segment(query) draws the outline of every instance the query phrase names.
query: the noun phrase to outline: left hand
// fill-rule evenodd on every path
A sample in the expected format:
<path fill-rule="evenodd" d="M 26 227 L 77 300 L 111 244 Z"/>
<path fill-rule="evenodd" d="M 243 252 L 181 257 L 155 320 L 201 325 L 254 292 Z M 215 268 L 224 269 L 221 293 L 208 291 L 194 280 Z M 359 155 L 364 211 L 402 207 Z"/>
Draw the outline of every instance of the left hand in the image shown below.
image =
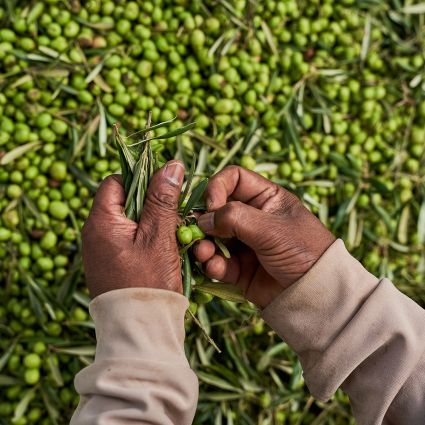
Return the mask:
<path fill-rule="evenodd" d="M 332 234 L 301 202 L 295 195 L 258 174 L 236 166 L 228 166 L 210 179 L 205 194 L 208 212 L 199 217 L 198 224 L 204 232 L 211 236 L 231 239 L 229 248 L 233 256 L 228 259 L 216 251 L 215 245 L 208 239 L 200 241 L 194 248 L 195 257 L 204 265 L 205 273 L 211 278 L 234 284 L 240 287 L 248 299 L 261 308 L 265 308 L 284 290 L 296 282 L 308 271 L 335 240 Z"/>
<path fill-rule="evenodd" d="M 125 195 L 120 175 L 109 176 L 102 182 L 96 195 L 91 212 L 82 230 L 83 252 L 83 260 L 86 278 L 90 293 L 93 298 L 107 291 L 132 287 L 142 287 L 171 290 L 182 293 L 182 284 L 180 260 L 175 234 L 178 218 L 177 210 L 184 174 L 184 165 L 179 161 L 170 161 L 154 174 L 148 189 L 141 218 L 139 223 L 127 219 L 124 214 Z"/>

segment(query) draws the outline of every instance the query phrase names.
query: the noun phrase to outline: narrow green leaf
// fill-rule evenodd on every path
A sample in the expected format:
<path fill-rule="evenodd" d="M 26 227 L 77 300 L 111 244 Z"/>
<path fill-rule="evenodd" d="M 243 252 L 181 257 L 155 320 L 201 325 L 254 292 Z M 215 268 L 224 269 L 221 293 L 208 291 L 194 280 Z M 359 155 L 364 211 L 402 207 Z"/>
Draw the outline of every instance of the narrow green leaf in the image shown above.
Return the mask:
<path fill-rule="evenodd" d="M 397 237 L 399 242 L 404 245 L 407 244 L 408 240 L 408 230 L 410 214 L 410 206 L 406 205 L 403 209 L 400 215 L 400 217 L 398 225 Z"/>
<path fill-rule="evenodd" d="M 133 138 L 137 135 L 138 136 L 142 136 L 149 132 L 159 128 L 161 128 L 173 122 L 177 119 L 177 115 L 175 117 L 157 124 L 151 126 L 147 126 L 147 127 L 138 131 L 127 136 L 127 138 Z"/>
<path fill-rule="evenodd" d="M 208 384 L 224 390 L 231 391 L 239 393 L 243 392 L 243 390 L 231 384 L 225 380 L 214 375 L 206 373 L 202 371 L 197 371 L 197 375 L 200 380 Z"/>
<path fill-rule="evenodd" d="M 23 84 L 24 84 L 33 80 L 33 77 L 29 74 L 25 74 L 25 75 L 16 80 L 10 87 L 14 89 L 18 87 Z"/>
<path fill-rule="evenodd" d="M 388 212 L 382 207 L 376 203 L 374 202 L 372 202 L 372 204 L 376 211 L 382 219 L 385 224 L 387 228 L 387 229 L 391 230 L 392 228 L 392 221 L 390 216 Z"/>
<path fill-rule="evenodd" d="M 305 166 L 305 160 L 304 153 L 299 140 L 299 136 L 294 123 L 292 119 L 288 117 L 288 119 L 286 120 L 288 132 L 291 141 L 294 147 L 297 157 L 303 166 Z"/>
<path fill-rule="evenodd" d="M 47 319 L 47 317 L 44 311 L 41 303 L 34 293 L 33 288 L 32 290 L 31 286 L 27 286 L 27 290 L 30 303 L 32 309 L 37 319 L 40 323 L 45 323 Z"/>
<path fill-rule="evenodd" d="M 425 201 L 423 201 L 421 206 L 420 209 L 417 226 L 418 238 L 418 243 L 424 246 L 425 242 Z"/>
<path fill-rule="evenodd" d="M 13 149 L 8 152 L 3 156 L 0 159 L 0 165 L 6 165 L 12 162 L 26 153 L 33 150 L 36 150 L 41 147 L 41 142 L 37 141 L 34 141 L 17 147 Z"/>
<path fill-rule="evenodd" d="M 208 282 L 210 283 L 205 283 L 194 286 L 194 289 L 198 291 L 210 294 L 222 299 L 233 302 L 242 303 L 246 301 L 245 297 L 237 287 L 226 283 L 216 282 Z"/>
<path fill-rule="evenodd" d="M 113 90 L 106 82 L 101 75 L 101 74 L 97 75 L 96 76 L 93 80 L 94 83 L 101 88 L 104 92 L 109 93 L 111 93 Z"/>
<path fill-rule="evenodd" d="M 137 209 L 135 201 L 137 194 L 137 190 L 141 176 L 142 166 L 142 159 L 140 158 L 136 163 L 134 169 L 133 178 L 128 192 L 126 201 L 125 206 L 125 213 L 128 218 L 132 220 L 136 221 Z"/>
<path fill-rule="evenodd" d="M 216 174 L 220 171 L 228 164 L 241 148 L 244 142 L 244 138 L 240 138 L 232 147 L 216 168 L 215 170 L 215 174 Z"/>
<path fill-rule="evenodd" d="M 46 224 L 48 223 L 43 219 L 37 207 L 33 201 L 27 196 L 24 193 L 22 196 L 22 200 L 30 213 L 38 220 L 43 223 Z"/>
<path fill-rule="evenodd" d="M 186 125 L 177 129 L 173 130 L 170 131 L 158 136 L 156 136 L 147 140 L 152 140 L 165 139 L 177 136 L 186 132 L 190 130 L 196 126 L 196 122 L 194 122 Z"/>
<path fill-rule="evenodd" d="M 71 61 L 66 57 L 55 50 L 47 46 L 39 46 L 38 49 L 43 53 L 46 55 L 55 59 L 59 59 L 64 62 L 69 63 L 71 63 Z"/>
<path fill-rule="evenodd" d="M 25 394 L 16 406 L 15 408 L 14 415 L 12 419 L 12 422 L 16 422 L 20 420 L 25 414 L 31 401 L 35 397 L 37 388 L 35 387 L 25 393 Z"/>
<path fill-rule="evenodd" d="M 191 167 L 186 181 L 186 185 L 183 193 L 181 194 L 179 204 L 179 209 L 181 209 L 184 202 L 190 190 L 193 179 L 196 166 L 196 156 L 194 153 L 192 157 Z"/>
<path fill-rule="evenodd" d="M 98 183 L 96 182 L 84 171 L 72 164 L 68 164 L 68 167 L 72 174 L 86 187 L 93 193 L 97 192 L 98 187 Z"/>
<path fill-rule="evenodd" d="M 243 144 L 244 154 L 250 154 L 253 148 L 257 145 L 260 140 L 259 133 L 258 123 L 256 119 L 254 119 L 251 123 L 249 128 L 247 132 L 244 137 Z"/>
<path fill-rule="evenodd" d="M 366 59 L 368 52 L 370 44 L 371 32 L 372 25 L 371 22 L 371 17 L 368 15 L 366 18 L 365 26 L 360 55 L 361 60 L 363 61 Z"/>
<path fill-rule="evenodd" d="M 56 407 L 56 403 L 52 401 L 50 393 L 48 390 L 48 387 L 44 388 L 43 387 L 41 392 L 44 404 L 49 415 L 49 417 L 52 423 L 52 425 L 56 425 L 58 424 L 57 420 L 59 416 L 59 412 L 57 408 Z"/>
<path fill-rule="evenodd" d="M 100 61 L 92 70 L 87 76 L 84 81 L 88 84 L 93 81 L 96 77 L 101 71 L 104 65 L 104 61 Z"/>
<path fill-rule="evenodd" d="M 408 5 L 402 8 L 401 11 L 406 14 L 425 14 L 425 3 L 418 3 L 420 4 L 416 4 Z"/>
<path fill-rule="evenodd" d="M 205 180 L 201 180 L 198 184 L 193 190 L 186 204 L 182 213 L 182 218 L 185 218 L 195 205 L 197 205 L 203 196 L 204 193 L 208 183 L 208 179 L 203 179 Z"/>
<path fill-rule="evenodd" d="M 98 105 L 100 120 L 98 130 L 99 152 L 101 157 L 105 156 L 106 152 L 107 136 L 107 123 L 105 111 L 104 107 L 99 98 L 97 101 Z"/>
<path fill-rule="evenodd" d="M 224 256 L 225 258 L 230 259 L 231 257 L 231 255 L 227 247 L 220 238 L 215 237 L 214 240 L 215 243 L 220 250 Z"/>
<path fill-rule="evenodd" d="M 18 339 L 15 339 L 9 346 L 0 358 L 0 371 L 2 371 L 5 366 L 6 365 L 18 342 Z"/>
<path fill-rule="evenodd" d="M 350 199 L 348 199 L 343 202 L 339 207 L 337 211 L 333 227 L 333 231 L 335 231 L 340 227 L 344 220 L 347 214 L 347 209 L 350 203 Z"/>
<path fill-rule="evenodd" d="M 274 345 L 265 352 L 263 354 L 257 364 L 257 369 L 261 372 L 265 370 L 268 366 L 273 357 L 283 352 L 288 349 L 288 345 L 284 342 L 282 342 L 275 345 Z"/>
<path fill-rule="evenodd" d="M 30 62 L 31 61 L 42 62 L 49 63 L 53 62 L 51 58 L 43 56 L 38 54 L 32 53 L 27 54 L 22 51 L 18 50 L 11 50 L 11 53 L 20 59 L 25 60 Z"/>
<path fill-rule="evenodd" d="M 357 212 L 355 208 L 353 208 L 349 213 L 348 233 L 347 236 L 347 245 L 349 249 L 353 248 L 355 245 L 356 238 L 357 234 Z M 347 211 L 350 210 L 348 206 Z"/>
<path fill-rule="evenodd" d="M 191 292 L 192 288 L 192 277 L 191 264 L 189 256 L 187 251 L 183 253 L 183 266 L 182 270 L 183 276 L 183 295 L 187 298 L 189 299 L 190 297 Z"/>
<path fill-rule="evenodd" d="M 116 143 L 120 153 L 121 153 L 124 159 L 124 161 L 128 166 L 128 167 L 132 172 L 136 163 L 136 159 L 134 155 L 130 149 L 129 150 L 129 145 L 126 144 L 122 138 L 119 132 L 118 126 L 115 123 L 114 128 L 114 134 Z"/>
<path fill-rule="evenodd" d="M 80 16 L 76 16 L 75 19 L 81 24 L 94 29 L 102 31 L 106 31 L 110 30 L 114 28 L 114 23 L 112 22 L 96 22 L 94 23 L 87 20 L 79 17 Z"/>
<path fill-rule="evenodd" d="M 3 386 L 9 386 L 20 385 L 22 382 L 18 379 L 14 377 L 6 375 L 0 375 L 0 387 Z"/>
<path fill-rule="evenodd" d="M 276 56 L 278 56 L 278 51 L 271 31 L 269 27 L 265 21 L 263 20 L 261 23 L 261 27 L 265 36 L 267 42 L 269 46 L 272 53 Z"/>
<path fill-rule="evenodd" d="M 147 141 L 158 140 L 166 139 L 177 136 L 184 133 L 193 128 L 197 125 L 196 124 L 195 122 L 186 125 L 177 129 L 167 132 L 161 135 L 146 139 L 145 141 L 140 141 L 129 145 L 127 145 L 131 147 L 136 146 Z"/>
<path fill-rule="evenodd" d="M 47 359 L 48 365 L 50 370 L 52 374 L 53 379 L 58 387 L 62 387 L 64 385 L 64 381 L 63 380 L 62 375 L 58 366 L 54 359 L 54 357 L 50 354 Z"/>
<path fill-rule="evenodd" d="M 29 25 L 36 21 L 40 16 L 42 14 L 45 7 L 45 4 L 41 2 L 36 2 L 38 3 L 34 3 L 34 5 L 31 9 L 26 17 L 26 21 L 27 25 Z"/>
<path fill-rule="evenodd" d="M 76 301 L 87 309 L 89 308 L 89 305 L 91 301 L 89 297 L 87 295 L 77 291 L 78 292 L 73 293 L 73 297 Z"/>
<path fill-rule="evenodd" d="M 191 137 L 210 147 L 211 147 L 218 151 L 226 151 L 226 147 L 219 144 L 213 139 L 205 135 L 198 133 L 194 131 L 189 131 L 188 134 Z"/>
<path fill-rule="evenodd" d="M 80 347 L 67 347 L 63 348 L 59 347 L 55 347 L 53 348 L 55 352 L 57 352 L 71 355 L 84 356 L 94 356 L 96 351 L 96 347 L 94 346 L 84 346 Z"/>

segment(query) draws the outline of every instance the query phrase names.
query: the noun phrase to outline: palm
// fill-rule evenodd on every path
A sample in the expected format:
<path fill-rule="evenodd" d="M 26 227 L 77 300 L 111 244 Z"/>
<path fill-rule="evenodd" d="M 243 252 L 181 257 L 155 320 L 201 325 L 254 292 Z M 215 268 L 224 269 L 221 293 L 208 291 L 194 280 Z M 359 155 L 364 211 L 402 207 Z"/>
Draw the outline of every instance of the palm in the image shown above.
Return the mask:
<path fill-rule="evenodd" d="M 267 285 L 267 293 L 272 289 L 279 293 L 282 289 L 278 281 L 271 275 L 269 273 L 259 260 L 255 252 L 248 247 L 244 246 L 239 252 L 235 254 L 238 262 L 240 271 L 238 279 L 236 283 L 241 289 L 247 298 L 255 304 L 258 305 L 265 305 L 266 301 L 264 295 L 266 291 L 265 285 Z"/>

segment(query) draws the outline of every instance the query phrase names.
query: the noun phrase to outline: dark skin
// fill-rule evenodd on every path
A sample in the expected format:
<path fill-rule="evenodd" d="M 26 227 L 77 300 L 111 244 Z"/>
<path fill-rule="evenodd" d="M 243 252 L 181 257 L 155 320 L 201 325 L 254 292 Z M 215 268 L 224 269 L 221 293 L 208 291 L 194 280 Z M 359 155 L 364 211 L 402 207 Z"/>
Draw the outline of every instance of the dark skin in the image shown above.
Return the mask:
<path fill-rule="evenodd" d="M 177 209 L 184 173 L 183 163 L 176 161 L 170 161 L 155 174 L 148 190 L 144 208 L 140 223 L 127 219 L 124 214 L 125 195 L 120 176 L 109 176 L 103 181 L 95 197 L 92 209 L 82 231 L 83 253 L 83 260 L 86 278 L 90 293 L 93 298 L 107 291 L 131 287 L 148 287 L 182 292 L 182 284 L 179 253 L 175 235 L 176 227 L 179 220 Z"/>
<path fill-rule="evenodd" d="M 199 226 L 209 235 L 228 239 L 232 256 L 228 260 L 218 253 L 214 244 L 209 240 L 203 240 L 194 247 L 194 255 L 203 265 L 206 275 L 240 287 L 248 299 L 261 308 L 265 307 L 283 291 L 305 274 L 336 239 L 302 204 L 295 195 L 255 173 L 236 166 L 229 166 L 210 179 L 205 195 L 208 211 L 197 219 Z M 139 224 L 127 219 L 124 214 L 125 195 L 119 176 L 109 176 L 101 185 L 96 195 L 92 210 L 82 232 L 84 266 L 90 293 L 94 297 L 110 290 L 132 287 L 147 287 L 182 292 L 181 268 L 175 233 L 179 220 L 177 209 L 184 173 L 183 163 L 176 161 L 170 161 L 154 175 L 149 188 L 143 213 Z"/>
<path fill-rule="evenodd" d="M 201 241 L 195 248 L 195 257 L 204 264 L 205 272 L 209 277 L 237 285 L 242 289 L 248 299 L 263 309 L 285 289 L 294 283 L 307 272 L 329 246 L 335 241 L 335 237 L 327 230 L 317 218 L 306 209 L 296 196 L 252 171 L 235 166 L 230 166 L 210 179 L 206 194 L 208 212 L 198 219 L 198 224 L 207 234 L 224 238 L 233 238 L 230 260 L 217 253 L 212 242 L 207 240 Z"/>

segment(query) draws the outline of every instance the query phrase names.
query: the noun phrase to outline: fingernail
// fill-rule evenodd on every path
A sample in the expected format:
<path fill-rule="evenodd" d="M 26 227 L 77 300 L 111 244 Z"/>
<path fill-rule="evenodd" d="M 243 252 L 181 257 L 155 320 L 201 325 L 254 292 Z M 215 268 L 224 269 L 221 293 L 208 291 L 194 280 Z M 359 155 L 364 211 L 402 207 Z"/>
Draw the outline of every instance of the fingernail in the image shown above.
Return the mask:
<path fill-rule="evenodd" d="M 207 207 L 207 211 L 211 211 L 213 207 L 213 200 L 209 199 L 208 198 L 206 203 Z"/>
<path fill-rule="evenodd" d="M 213 230 L 214 230 L 214 212 L 210 213 L 208 213 L 204 214 L 198 218 L 198 224 L 201 229 L 205 232 L 207 233 Z"/>
<path fill-rule="evenodd" d="M 164 176 L 170 185 L 177 186 L 177 187 L 181 186 L 184 176 L 184 169 L 183 165 L 179 162 L 172 162 L 165 165 Z"/>

